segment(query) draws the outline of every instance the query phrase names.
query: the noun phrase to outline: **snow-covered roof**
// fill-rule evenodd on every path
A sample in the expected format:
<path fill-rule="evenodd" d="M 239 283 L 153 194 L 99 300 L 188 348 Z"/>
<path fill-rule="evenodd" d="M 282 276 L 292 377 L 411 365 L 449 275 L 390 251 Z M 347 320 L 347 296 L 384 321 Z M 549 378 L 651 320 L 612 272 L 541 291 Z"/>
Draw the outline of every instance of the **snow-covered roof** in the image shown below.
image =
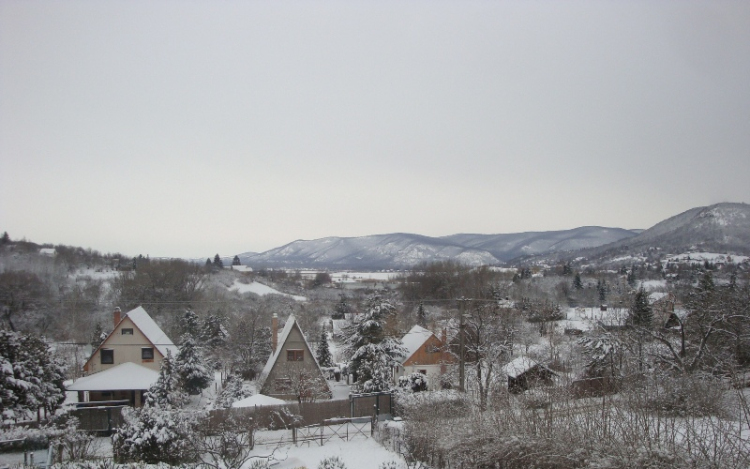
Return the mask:
<path fill-rule="evenodd" d="M 266 406 L 287 404 L 289 402 L 261 394 L 257 394 L 232 403 L 232 407 L 243 407 Z"/>
<path fill-rule="evenodd" d="M 167 355 L 169 349 L 174 357 L 178 354 L 178 349 L 171 340 L 156 323 L 146 311 L 143 307 L 139 306 L 126 314 L 146 337 L 150 341 L 151 341 L 163 356 Z"/>
<path fill-rule="evenodd" d="M 418 325 L 414 325 L 410 330 L 402 339 L 403 346 L 406 348 L 407 352 L 401 363 L 405 363 L 430 337 L 434 335 L 432 332 Z"/>
<path fill-rule="evenodd" d="M 106 370 L 81 378 L 77 380 L 67 387 L 67 391 L 102 391 L 125 390 L 141 390 L 148 389 L 157 381 L 159 373 L 143 366 L 130 362 L 126 362 Z"/>
<path fill-rule="evenodd" d="M 512 378 L 516 378 L 536 366 L 543 366 L 534 360 L 526 356 L 522 356 L 513 360 L 504 366 L 502 370 L 506 375 Z"/>

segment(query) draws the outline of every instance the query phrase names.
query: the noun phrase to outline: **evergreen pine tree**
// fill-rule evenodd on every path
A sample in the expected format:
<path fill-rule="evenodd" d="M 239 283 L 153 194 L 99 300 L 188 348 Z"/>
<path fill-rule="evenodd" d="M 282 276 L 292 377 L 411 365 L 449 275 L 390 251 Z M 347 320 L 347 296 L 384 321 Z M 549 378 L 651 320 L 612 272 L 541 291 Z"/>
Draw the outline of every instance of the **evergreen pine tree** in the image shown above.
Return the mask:
<path fill-rule="evenodd" d="M 241 264 L 240 258 L 237 256 L 239 255 L 235 255 L 233 259 L 232 265 L 235 266 L 240 266 Z"/>
<path fill-rule="evenodd" d="M 212 263 L 210 258 L 207 258 L 206 260 L 205 267 L 208 268 L 212 267 Z"/>
<path fill-rule="evenodd" d="M 650 326 L 653 320 L 653 312 L 650 304 L 648 300 L 648 294 L 642 285 L 635 294 L 631 308 L 631 321 L 636 326 L 648 328 Z"/>
<path fill-rule="evenodd" d="M 204 360 L 200 351 L 196 346 L 193 337 L 189 334 L 185 334 L 182 340 L 182 344 L 176 359 L 176 370 L 179 376 L 179 381 L 183 390 L 190 395 L 195 395 L 200 394 L 202 390 L 207 388 L 213 380 L 211 372 Z"/>
<path fill-rule="evenodd" d="M 92 334 L 90 343 L 92 347 L 92 354 L 96 350 L 106 337 L 106 332 L 105 334 L 103 330 L 101 325 L 98 321 Z"/>
<path fill-rule="evenodd" d="M 145 397 L 145 407 L 155 407 L 163 409 L 177 409 L 182 407 L 186 401 L 186 397 L 181 390 L 179 384 L 179 376 L 170 350 L 161 362 L 159 375 L 156 383 L 151 386 Z"/>
<path fill-rule="evenodd" d="M 417 311 L 417 324 L 421 326 L 426 328 L 427 324 L 426 311 L 425 313 L 423 301 L 420 301 Z"/>
<path fill-rule="evenodd" d="M 221 258 L 218 253 L 217 253 L 214 258 L 213 263 L 214 268 L 221 269 L 223 269 L 223 262 L 221 259 Z"/>
<path fill-rule="evenodd" d="M 581 277 L 579 272 L 576 272 L 573 282 L 573 288 L 577 290 L 582 290 L 584 287 L 582 282 Z"/>
<path fill-rule="evenodd" d="M 199 319 L 197 315 L 194 311 L 190 310 L 186 310 L 185 314 L 180 320 L 180 325 L 182 336 L 187 334 L 194 338 L 199 336 L 200 332 L 200 323 Z"/>
<path fill-rule="evenodd" d="M 391 375 L 393 367 L 399 365 L 399 359 L 403 357 L 406 352 L 393 328 L 389 327 L 389 323 L 395 316 L 396 311 L 394 306 L 389 302 L 378 297 L 369 298 L 367 311 L 357 323 L 347 330 L 349 337 L 345 340 L 344 350 L 350 357 L 350 369 L 356 377 L 356 381 L 365 392 L 387 391 L 391 386 Z"/>
<path fill-rule="evenodd" d="M 326 332 L 322 330 L 316 353 L 316 358 L 319 366 L 324 367 L 332 367 L 333 363 L 332 356 L 330 351 Z"/>
<path fill-rule="evenodd" d="M 6 230 L 0 238 L 0 245 L 10 244 L 10 238 Z"/>
<path fill-rule="evenodd" d="M 599 300 L 602 304 L 606 302 L 606 296 L 608 291 L 608 287 L 605 279 L 603 279 L 597 282 L 597 288 L 599 296 Z"/>

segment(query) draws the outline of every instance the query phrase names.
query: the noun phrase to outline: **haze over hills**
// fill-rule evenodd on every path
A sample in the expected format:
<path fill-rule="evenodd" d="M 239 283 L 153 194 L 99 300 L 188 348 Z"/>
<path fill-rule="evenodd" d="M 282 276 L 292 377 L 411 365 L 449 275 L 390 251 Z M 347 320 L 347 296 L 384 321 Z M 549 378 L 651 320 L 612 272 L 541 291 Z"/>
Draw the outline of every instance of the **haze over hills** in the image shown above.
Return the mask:
<path fill-rule="evenodd" d="M 375 269 L 398 269 L 407 268 L 423 262 L 454 260 L 470 265 L 500 265 L 520 255 L 537 254 L 599 246 L 636 235 L 640 231 L 617 228 L 582 227 L 571 230 L 490 235 L 474 234 L 460 234 L 443 237 L 431 237 L 414 234 L 399 233 L 356 237 L 330 237 L 313 240 L 299 240 L 263 253 L 244 253 L 239 255 L 242 264 L 261 267 Z"/>

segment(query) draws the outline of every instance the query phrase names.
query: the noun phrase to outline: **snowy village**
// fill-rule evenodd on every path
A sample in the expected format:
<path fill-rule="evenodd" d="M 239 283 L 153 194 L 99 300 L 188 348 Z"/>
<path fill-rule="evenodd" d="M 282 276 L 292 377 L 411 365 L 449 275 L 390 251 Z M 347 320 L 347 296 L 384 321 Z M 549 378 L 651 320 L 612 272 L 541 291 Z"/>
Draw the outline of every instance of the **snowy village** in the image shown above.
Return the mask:
<path fill-rule="evenodd" d="M 201 262 L 109 255 L 67 246 L 44 246 L 5 235 L 0 254 L 0 298 L 3 302 L 2 359 L 2 417 L 0 464 L 6 467 L 108 468 L 112 467 L 309 468 L 387 468 L 748 467 L 749 396 L 750 257 L 702 252 L 685 255 L 611 256 L 593 263 L 572 261 L 515 268 L 468 265 L 455 261 L 424 262 L 409 270 L 370 272 L 255 268 L 218 255 Z"/>
<path fill-rule="evenodd" d="M 0 469 L 750 469 L 750 0 L 272 0 L 0 0 Z"/>

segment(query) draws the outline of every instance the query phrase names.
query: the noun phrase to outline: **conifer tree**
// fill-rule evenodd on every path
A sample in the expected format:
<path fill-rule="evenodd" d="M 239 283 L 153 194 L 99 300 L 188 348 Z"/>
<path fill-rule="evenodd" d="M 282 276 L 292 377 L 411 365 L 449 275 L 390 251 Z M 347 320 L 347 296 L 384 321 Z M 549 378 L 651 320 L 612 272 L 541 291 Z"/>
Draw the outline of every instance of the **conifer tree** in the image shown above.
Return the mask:
<path fill-rule="evenodd" d="M 648 300 L 648 294 L 642 285 L 634 296 L 633 303 L 631 307 L 631 320 L 634 325 L 645 328 L 650 327 L 653 320 L 653 312 L 650 304 Z"/>
<path fill-rule="evenodd" d="M 163 409 L 177 409 L 182 407 L 186 401 L 186 397 L 179 387 L 179 376 L 170 350 L 161 362 L 159 375 L 156 383 L 154 383 L 146 394 L 145 403 L 146 407 L 155 407 Z"/>
<path fill-rule="evenodd" d="M 207 388 L 213 380 L 212 374 L 204 360 L 200 351 L 196 346 L 194 339 L 190 334 L 185 334 L 182 340 L 182 344 L 176 359 L 176 370 L 179 376 L 179 380 L 181 387 L 187 394 L 192 395 L 200 394 L 202 390 Z"/>
<path fill-rule="evenodd" d="M 573 282 L 573 288 L 577 290 L 582 290 L 584 287 L 582 282 L 581 277 L 579 272 L 576 272 Z"/>
<path fill-rule="evenodd" d="M 180 319 L 180 323 L 181 331 L 183 335 L 188 334 L 194 338 L 200 334 L 200 323 L 199 319 L 197 315 L 194 311 L 190 310 L 186 310 L 184 316 Z"/>
<path fill-rule="evenodd" d="M 424 307 L 423 301 L 420 301 L 417 311 L 417 324 L 422 327 L 426 327 L 427 326 L 427 322 L 426 313 Z"/>
<path fill-rule="evenodd" d="M 213 262 L 213 266 L 218 269 L 222 269 L 223 267 L 223 262 L 221 259 L 221 258 L 218 253 L 217 253 L 214 258 Z"/>
<path fill-rule="evenodd" d="M 319 366 L 324 367 L 332 367 L 333 365 L 332 356 L 330 351 L 326 332 L 322 330 L 319 343 L 316 352 L 316 358 Z"/>
<path fill-rule="evenodd" d="M 398 360 L 404 356 L 406 352 L 394 329 L 388 323 L 395 317 L 396 309 L 391 303 L 376 296 L 369 299 L 367 311 L 360 320 L 347 331 L 349 335 L 345 342 L 345 351 L 350 357 L 350 369 L 356 377 L 356 381 L 365 392 L 387 391 L 391 386 L 390 378 L 393 367 L 399 364 Z"/>
<path fill-rule="evenodd" d="M 240 258 L 237 256 L 239 255 L 235 255 L 233 259 L 232 265 L 235 266 L 240 266 L 241 264 Z"/>

